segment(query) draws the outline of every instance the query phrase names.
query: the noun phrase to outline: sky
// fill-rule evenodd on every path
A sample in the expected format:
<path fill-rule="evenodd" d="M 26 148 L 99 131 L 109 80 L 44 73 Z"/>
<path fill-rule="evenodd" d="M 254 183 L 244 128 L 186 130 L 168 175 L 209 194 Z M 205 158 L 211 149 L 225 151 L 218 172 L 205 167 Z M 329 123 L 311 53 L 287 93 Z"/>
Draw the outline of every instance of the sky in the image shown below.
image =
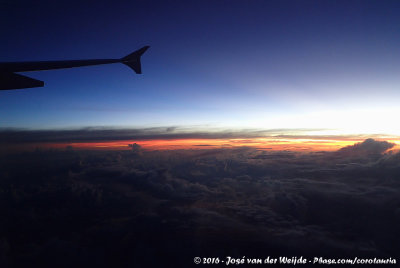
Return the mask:
<path fill-rule="evenodd" d="M 370 135 L 394 141 L 399 140 L 400 128 L 396 123 L 399 112 L 400 59 L 400 3 L 396 1 L 147 1 L 33 1 L 0 1 L 1 36 L 6 37 L 6 42 L 1 42 L 0 61 L 27 61 L 105 58 L 119 58 L 145 45 L 151 47 L 142 57 L 143 75 L 137 75 L 124 65 L 116 64 L 70 69 L 23 73 L 34 78 L 45 81 L 45 87 L 0 92 L 0 125 L 1 129 L 36 130 L 63 130 L 89 128 L 136 129 L 167 128 L 175 127 L 179 131 L 206 132 L 254 130 L 277 130 L 276 135 L 293 135 L 294 130 L 302 129 L 295 135 L 318 136 Z"/>

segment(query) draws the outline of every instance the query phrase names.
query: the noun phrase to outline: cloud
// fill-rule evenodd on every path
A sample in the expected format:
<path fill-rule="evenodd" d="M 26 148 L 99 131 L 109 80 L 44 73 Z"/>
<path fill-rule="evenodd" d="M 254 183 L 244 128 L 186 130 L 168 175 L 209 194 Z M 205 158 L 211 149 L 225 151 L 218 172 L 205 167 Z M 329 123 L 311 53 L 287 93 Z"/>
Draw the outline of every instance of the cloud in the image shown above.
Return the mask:
<path fill-rule="evenodd" d="M 373 139 L 369 138 L 360 143 L 357 143 L 353 145 L 342 148 L 338 151 L 338 154 L 346 156 L 356 156 L 375 155 L 379 155 L 394 147 L 395 145 L 396 144 L 392 143 L 385 141 L 377 141 Z"/>
<path fill-rule="evenodd" d="M 362 146 L 362 157 L 344 159 L 335 153 L 321 152 L 307 153 L 280 151 L 259 151 L 253 148 L 144 151 L 139 156 L 129 151 L 40 151 L 15 155 L 3 159 L 0 171 L 3 189 L 0 193 L 3 201 L 0 205 L 4 212 L 3 219 L 16 229 L 21 240 L 16 240 L 22 251 L 14 253 L 22 261 L 26 256 L 24 252 L 31 252 L 31 258 L 45 253 L 52 241 L 58 241 L 59 250 L 78 250 L 83 257 L 98 256 L 100 263 L 107 263 L 107 258 L 145 265 L 148 256 L 156 257 L 153 265 L 160 264 L 155 260 L 183 261 L 194 256 L 252 256 L 257 257 L 291 255 L 339 257 L 378 257 L 396 256 L 400 249 L 399 237 L 400 171 L 400 154 L 384 153 L 392 145 L 377 141 L 367 141 L 349 148 L 356 151 Z M 15 240 L 9 231 L 3 244 Z"/>
<path fill-rule="evenodd" d="M 128 144 L 128 146 L 132 148 L 132 152 L 135 154 L 140 155 L 142 154 L 142 148 L 139 144 L 135 143 L 131 144 Z"/>
<path fill-rule="evenodd" d="M 203 131 L 198 128 L 161 127 L 149 128 L 125 129 L 93 127 L 94 128 L 88 128 L 64 130 L 33 130 L 11 129 L 0 129 L 0 143 L 5 144 L 29 142 L 86 142 L 105 141 L 128 140 L 141 140 L 141 141 L 162 139 L 164 140 L 187 139 L 246 139 L 273 136 L 284 133 L 295 133 L 307 132 L 315 129 L 275 129 L 253 130 L 222 130 L 220 129 L 208 131 Z"/>

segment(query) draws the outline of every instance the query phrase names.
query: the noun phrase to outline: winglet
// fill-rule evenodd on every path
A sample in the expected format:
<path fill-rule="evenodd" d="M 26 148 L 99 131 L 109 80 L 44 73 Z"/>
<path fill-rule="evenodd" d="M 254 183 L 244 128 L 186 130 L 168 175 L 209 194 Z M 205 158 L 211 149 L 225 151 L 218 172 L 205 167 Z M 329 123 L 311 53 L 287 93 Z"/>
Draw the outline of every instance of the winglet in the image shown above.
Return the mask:
<path fill-rule="evenodd" d="M 135 71 L 135 73 L 140 74 L 142 73 L 141 67 L 141 63 L 140 58 L 143 54 L 149 47 L 150 46 L 145 46 L 140 49 L 122 58 L 121 59 L 122 64 L 123 63 Z"/>

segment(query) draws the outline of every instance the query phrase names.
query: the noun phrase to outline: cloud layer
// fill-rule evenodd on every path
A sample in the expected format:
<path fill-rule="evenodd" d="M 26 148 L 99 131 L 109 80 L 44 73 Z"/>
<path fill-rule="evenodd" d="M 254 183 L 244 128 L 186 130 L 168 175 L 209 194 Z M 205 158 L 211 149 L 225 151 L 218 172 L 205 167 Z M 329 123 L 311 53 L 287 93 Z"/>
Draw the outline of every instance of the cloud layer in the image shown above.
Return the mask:
<path fill-rule="evenodd" d="M 256 257 L 279 256 L 374 257 L 397 257 L 400 247 L 399 238 L 400 210 L 400 154 L 386 152 L 392 145 L 385 142 L 367 140 L 362 143 L 334 152 L 299 153 L 287 151 L 276 152 L 260 151 L 249 148 L 163 151 L 142 151 L 137 145 L 133 151 L 40 151 L 17 154 L 2 158 L 0 164 L 2 210 L 4 214 L 1 220 L 2 238 L 0 245 L 3 249 L 0 259 L 5 263 L 22 263 L 70 265 L 79 264 L 83 266 L 95 263 L 100 266 L 116 265 L 120 267 L 136 265 L 156 266 L 167 260 L 173 265 L 190 266 L 195 256 L 252 256 Z"/>

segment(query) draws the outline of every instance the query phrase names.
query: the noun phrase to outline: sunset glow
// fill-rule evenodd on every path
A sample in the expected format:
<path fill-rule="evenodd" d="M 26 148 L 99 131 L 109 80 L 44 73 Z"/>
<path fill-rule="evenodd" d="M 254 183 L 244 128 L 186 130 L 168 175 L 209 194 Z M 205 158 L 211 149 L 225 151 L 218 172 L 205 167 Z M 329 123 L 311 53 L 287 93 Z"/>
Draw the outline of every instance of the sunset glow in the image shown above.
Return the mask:
<path fill-rule="evenodd" d="M 366 137 L 351 137 L 311 138 L 289 138 L 269 137 L 267 138 L 239 139 L 185 139 L 163 140 L 121 140 L 115 141 L 93 142 L 56 143 L 36 143 L 20 145 L 14 148 L 21 150 L 30 150 L 51 148 L 53 149 L 96 150 L 133 150 L 127 145 L 135 143 L 139 145 L 145 150 L 189 150 L 231 148 L 247 147 L 261 150 L 280 151 L 285 150 L 302 152 L 321 151 L 334 151 L 347 146 L 363 141 Z M 399 150 L 400 139 L 378 139 L 397 144 L 392 150 Z"/>

